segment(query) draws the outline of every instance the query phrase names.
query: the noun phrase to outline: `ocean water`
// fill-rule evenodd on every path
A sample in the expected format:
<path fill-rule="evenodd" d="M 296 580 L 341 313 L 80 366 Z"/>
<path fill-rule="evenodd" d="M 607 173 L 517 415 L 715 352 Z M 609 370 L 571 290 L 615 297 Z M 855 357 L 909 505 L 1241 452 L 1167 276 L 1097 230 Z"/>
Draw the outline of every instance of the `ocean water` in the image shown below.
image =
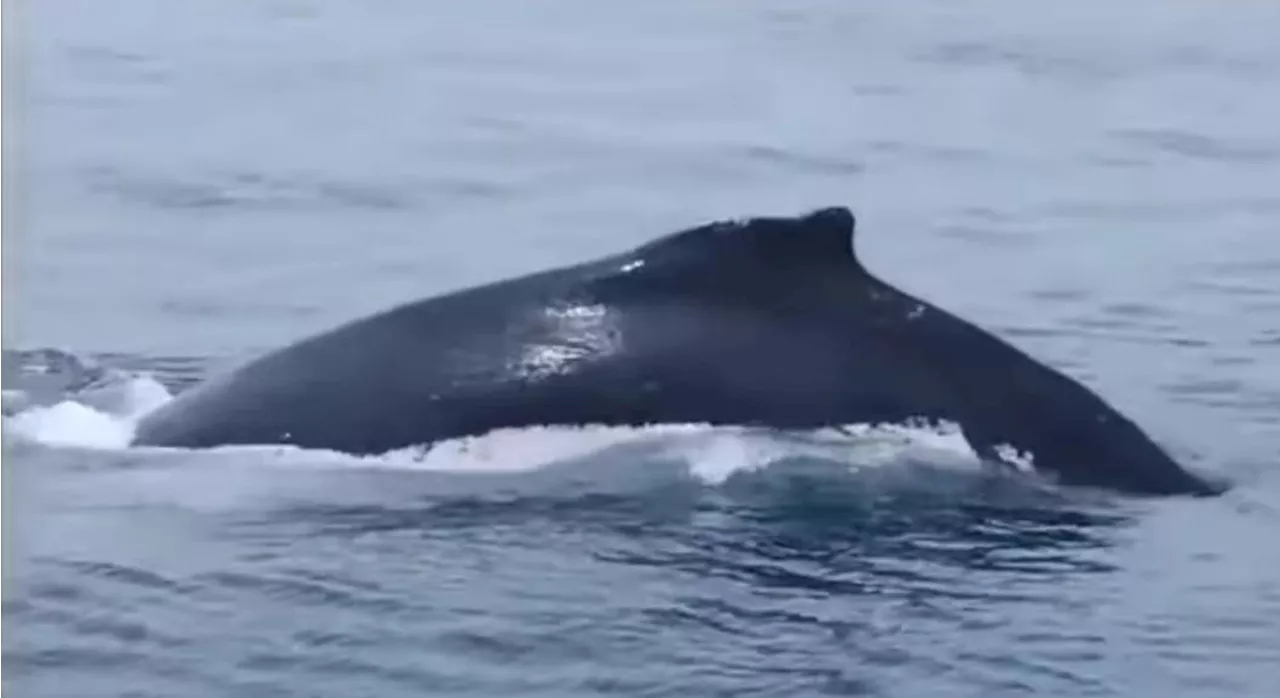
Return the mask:
<path fill-rule="evenodd" d="M 821 696 L 1273 696 L 1280 683 L 1280 160 L 1280 4 L 1259 0 L 1102 3 L 914 2 L 478 2 L 246 0 L 47 0 L 5 5 L 7 78 L 4 401 L 4 687 L 15 696 Z M 134 420 L 202 376 L 303 335 L 404 300 L 618 250 L 717 217 L 792 213 L 840 204 L 857 212 L 859 254 L 882 276 L 988 328 L 1094 387 L 1196 468 L 1232 480 L 1233 491 L 1215 500 L 1139 499 L 982 475 L 960 437 L 944 428 L 782 435 L 684 425 L 631 430 L 526 429 L 373 458 L 270 448 L 152 451 L 124 447 Z"/>

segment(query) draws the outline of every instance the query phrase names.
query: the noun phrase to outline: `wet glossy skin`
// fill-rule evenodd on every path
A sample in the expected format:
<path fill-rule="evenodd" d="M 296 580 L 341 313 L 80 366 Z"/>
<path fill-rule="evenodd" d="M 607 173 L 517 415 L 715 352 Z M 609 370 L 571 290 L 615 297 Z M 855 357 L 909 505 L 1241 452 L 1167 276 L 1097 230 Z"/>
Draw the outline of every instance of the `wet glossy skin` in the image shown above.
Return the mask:
<path fill-rule="evenodd" d="M 1182 469 L 1139 429 L 1083 386 L 953 315 L 882 282 L 864 269 L 853 252 L 854 216 L 841 207 L 801 215 L 714 223 L 669 235 L 623 254 L 411 303 L 297 343 L 184 393 L 140 424 L 135 443 L 186 447 L 278 443 L 372 454 L 505 427 L 553 424 L 713 423 L 798 428 L 923 418 L 957 421 L 977 453 L 998 461 L 1005 445 L 1034 455 L 1036 467 L 1065 483 L 1102 486 L 1140 494 L 1210 494 L 1218 489 Z"/>

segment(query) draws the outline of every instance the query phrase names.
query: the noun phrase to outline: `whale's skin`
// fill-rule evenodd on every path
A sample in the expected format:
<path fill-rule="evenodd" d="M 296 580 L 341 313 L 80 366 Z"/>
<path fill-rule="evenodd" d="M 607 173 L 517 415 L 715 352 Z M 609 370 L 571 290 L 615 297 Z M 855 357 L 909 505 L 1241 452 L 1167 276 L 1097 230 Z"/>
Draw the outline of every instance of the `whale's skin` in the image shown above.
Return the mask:
<path fill-rule="evenodd" d="M 1008 462 L 1005 446 L 1032 457 L 1036 469 L 1059 482 L 1149 495 L 1216 494 L 1224 489 L 1180 466 L 1142 430 L 1087 387 L 980 328 L 875 277 L 859 261 L 854 248 L 855 215 L 845 207 L 828 207 L 800 215 L 717 221 L 661 237 L 620 254 L 447 293 L 359 319 L 272 352 L 185 391 L 139 421 L 134 445 L 196 448 L 241 444 L 283 444 L 372 455 L 505 428 L 541 425 L 633 425 L 696 423 L 802 429 L 862 423 L 946 420 L 958 425 L 974 451 L 989 460 Z"/>

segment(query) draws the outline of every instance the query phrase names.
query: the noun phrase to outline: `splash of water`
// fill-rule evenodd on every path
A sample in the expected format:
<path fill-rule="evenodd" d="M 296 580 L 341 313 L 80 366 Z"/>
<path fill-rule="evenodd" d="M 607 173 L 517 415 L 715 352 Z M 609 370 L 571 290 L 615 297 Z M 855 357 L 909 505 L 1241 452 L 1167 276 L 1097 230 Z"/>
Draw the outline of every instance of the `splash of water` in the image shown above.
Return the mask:
<path fill-rule="evenodd" d="M 935 426 L 857 425 L 787 434 L 742 427 L 715 427 L 705 424 L 675 424 L 640 427 L 585 426 L 539 426 L 499 430 L 480 436 L 452 439 L 425 447 L 404 448 L 371 457 L 290 446 L 229 446 L 202 450 L 200 458 L 246 457 L 302 467 L 358 467 L 468 473 L 524 473 L 557 464 L 620 454 L 677 459 L 688 464 L 691 476 L 714 486 L 740 472 L 754 470 L 784 458 L 816 458 L 873 467 L 912 454 L 936 461 L 977 462 L 957 428 L 949 423 Z M 190 456 L 197 452 L 180 449 L 134 448 L 129 445 L 138 421 L 173 397 L 163 385 L 149 375 L 126 375 L 49 404 L 27 406 L 4 418 L 6 437 L 47 447 L 115 451 L 185 451 Z"/>

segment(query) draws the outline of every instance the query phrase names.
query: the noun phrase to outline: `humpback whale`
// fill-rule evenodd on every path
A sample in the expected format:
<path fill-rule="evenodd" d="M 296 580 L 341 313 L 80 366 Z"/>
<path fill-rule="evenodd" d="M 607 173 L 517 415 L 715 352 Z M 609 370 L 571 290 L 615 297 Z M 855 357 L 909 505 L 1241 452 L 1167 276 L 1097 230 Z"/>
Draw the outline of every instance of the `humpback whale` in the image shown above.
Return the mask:
<path fill-rule="evenodd" d="M 1137 426 L 1089 388 L 983 329 L 883 281 L 864 267 L 855 251 L 855 216 L 846 207 L 828 207 L 793 216 L 768 216 L 716 221 L 678 231 L 610 256 L 444 293 L 361 318 L 261 356 L 182 392 L 138 423 L 134 445 L 195 448 L 237 444 L 283 444 L 368 455 L 506 428 L 537 425 L 639 425 L 674 423 L 756 426 L 786 430 L 919 420 L 954 422 L 982 460 L 1009 464 L 1009 450 L 1030 455 L 1036 470 L 1061 484 L 1105 488 L 1138 495 L 1211 495 L 1225 489 L 1184 468 Z"/>

